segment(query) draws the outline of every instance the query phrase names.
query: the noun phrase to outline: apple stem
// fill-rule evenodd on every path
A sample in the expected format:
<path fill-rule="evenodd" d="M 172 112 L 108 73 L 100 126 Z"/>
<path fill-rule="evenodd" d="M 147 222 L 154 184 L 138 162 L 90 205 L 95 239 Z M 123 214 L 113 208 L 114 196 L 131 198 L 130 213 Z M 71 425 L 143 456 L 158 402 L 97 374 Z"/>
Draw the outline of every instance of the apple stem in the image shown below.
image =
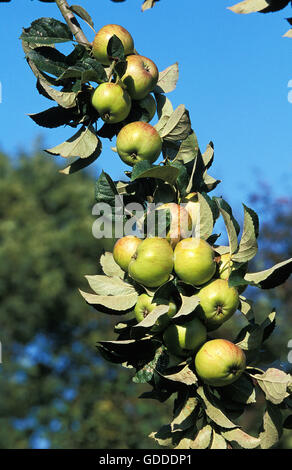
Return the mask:
<path fill-rule="evenodd" d="M 71 11 L 67 1 L 65 0 L 55 0 L 56 3 L 69 28 L 76 39 L 77 42 L 86 46 L 92 46 L 92 43 L 88 41 L 79 24 L 73 12 Z"/>

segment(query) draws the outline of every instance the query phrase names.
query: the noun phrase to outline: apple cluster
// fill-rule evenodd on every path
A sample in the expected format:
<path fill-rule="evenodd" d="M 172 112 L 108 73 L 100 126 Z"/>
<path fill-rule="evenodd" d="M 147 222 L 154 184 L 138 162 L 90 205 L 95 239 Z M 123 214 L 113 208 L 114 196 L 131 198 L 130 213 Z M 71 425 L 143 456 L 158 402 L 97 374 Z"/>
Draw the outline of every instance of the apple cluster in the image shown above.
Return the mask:
<path fill-rule="evenodd" d="M 155 323 L 151 328 L 151 333 L 161 335 L 164 344 L 171 355 L 180 358 L 194 357 L 194 362 L 197 373 L 205 383 L 215 386 L 223 386 L 234 382 L 244 371 L 246 364 L 245 354 L 238 346 L 225 339 L 208 339 L 208 332 L 216 329 L 233 316 L 239 306 L 240 299 L 237 288 L 229 286 L 228 279 L 232 269 L 232 262 L 229 254 L 218 256 L 213 246 L 203 239 L 198 237 L 192 237 L 184 238 L 184 234 L 189 225 L 198 215 L 198 202 L 195 194 L 190 194 L 187 198 L 188 204 L 183 207 L 174 203 L 165 204 L 160 207 L 169 209 L 172 217 L 169 231 L 165 238 L 154 236 L 141 239 L 133 235 L 124 236 L 115 243 L 113 251 L 114 260 L 133 280 L 144 287 L 146 291 L 139 296 L 134 311 L 137 322 L 142 322 L 157 306 L 151 293 L 171 279 L 171 275 L 179 281 L 194 287 L 198 301 L 198 305 L 194 312 L 192 319 L 182 324 L 176 324 L 174 317 L 178 311 L 175 299 L 169 298 L 169 310 L 157 319 Z M 178 220 L 182 223 L 177 224 Z"/>
<path fill-rule="evenodd" d="M 117 152 L 123 162 L 133 167 L 137 162 L 145 160 L 153 164 L 160 155 L 162 148 L 162 141 L 158 132 L 149 122 L 154 117 L 156 110 L 156 103 L 152 93 L 158 81 L 159 75 L 157 67 L 152 60 L 135 52 L 133 39 L 130 33 L 120 25 L 108 24 L 101 28 L 95 36 L 92 46 L 92 52 L 95 59 L 105 67 L 115 63 L 115 58 L 110 56 L 109 45 L 111 39 L 116 36 L 121 42 L 123 46 L 126 64 L 120 76 L 117 73 L 114 82 L 110 71 L 108 82 L 101 83 L 92 93 L 91 102 L 103 121 L 109 124 L 125 123 L 117 135 L 116 147 Z M 125 122 L 131 111 L 134 101 L 146 112 L 148 118 L 147 122 L 141 121 Z"/>

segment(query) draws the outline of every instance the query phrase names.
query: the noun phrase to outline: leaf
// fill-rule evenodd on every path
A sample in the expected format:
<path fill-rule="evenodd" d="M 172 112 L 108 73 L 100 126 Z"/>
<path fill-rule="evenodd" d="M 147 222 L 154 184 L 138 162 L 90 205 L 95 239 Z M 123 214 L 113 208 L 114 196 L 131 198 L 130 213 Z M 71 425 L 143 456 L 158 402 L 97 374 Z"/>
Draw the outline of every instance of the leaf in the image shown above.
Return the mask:
<path fill-rule="evenodd" d="M 282 434 L 282 417 L 281 410 L 276 406 L 268 402 L 266 409 L 263 419 L 262 427 L 262 431 L 259 436 L 261 443 L 261 449 L 268 449 L 274 446 L 279 441 Z"/>
<path fill-rule="evenodd" d="M 271 326 L 275 321 L 276 312 L 271 312 L 268 316 L 264 322 L 260 325 L 253 323 L 251 323 L 247 326 L 242 329 L 238 335 L 236 341 L 236 345 L 243 349 L 248 351 L 258 349 L 261 345 L 263 341 L 265 332 L 266 329 L 271 327 Z"/>
<path fill-rule="evenodd" d="M 39 113 L 31 114 L 27 115 L 38 125 L 47 128 L 56 128 L 64 125 L 68 125 L 74 118 L 74 115 L 72 109 L 66 109 L 59 106 L 55 106 Z"/>
<path fill-rule="evenodd" d="M 174 432 L 180 431 L 184 431 L 192 426 L 194 422 L 194 413 L 198 404 L 197 398 L 187 396 L 185 400 L 183 401 L 175 412 L 173 421 L 171 423 L 171 430 Z"/>
<path fill-rule="evenodd" d="M 112 59 L 118 59 L 122 61 L 124 61 L 125 58 L 124 47 L 122 42 L 117 35 L 113 35 L 109 40 L 107 48 L 107 52 L 108 56 Z"/>
<path fill-rule="evenodd" d="M 173 161 L 179 161 L 185 164 L 186 164 L 196 159 L 199 151 L 199 147 L 197 137 L 193 130 L 181 143 L 179 148 Z"/>
<path fill-rule="evenodd" d="M 220 391 L 220 396 L 228 401 L 228 402 L 233 401 L 242 404 L 247 404 L 245 405 L 256 403 L 256 392 L 255 387 L 252 380 L 248 374 L 242 374 L 235 382 L 227 386 L 223 387 Z"/>
<path fill-rule="evenodd" d="M 257 214 L 251 209 L 244 205 L 244 222 L 243 233 L 241 239 L 238 250 L 231 258 L 235 261 L 244 263 L 252 259 L 256 255 L 258 248 L 257 242 L 257 238 L 259 233 L 259 220 Z"/>
<path fill-rule="evenodd" d="M 173 140 L 175 141 L 180 140 L 184 140 L 190 133 L 191 129 L 191 125 L 190 121 L 189 114 L 184 105 L 179 105 L 167 121 L 164 127 L 159 131 L 156 127 L 162 139 Z"/>
<path fill-rule="evenodd" d="M 176 372 L 168 373 L 161 373 L 162 376 L 166 379 L 175 382 L 179 382 L 183 384 L 188 386 L 192 386 L 196 384 L 198 380 L 194 372 L 190 369 L 189 365 L 186 365 L 180 370 Z"/>
<path fill-rule="evenodd" d="M 227 448 L 227 444 L 225 438 L 219 433 L 217 433 L 213 428 L 212 435 L 211 449 L 225 449 Z"/>
<path fill-rule="evenodd" d="M 110 277 L 102 275 L 88 275 L 84 277 L 88 280 L 89 285 L 94 292 L 100 295 L 127 295 L 135 293 L 135 289 L 132 285 L 125 282 L 117 277 Z"/>
<path fill-rule="evenodd" d="M 156 322 L 159 318 L 167 313 L 169 309 L 169 304 L 167 305 L 160 305 L 155 307 L 152 312 L 149 313 L 142 321 L 137 324 L 134 328 L 149 328 L 155 325 Z"/>
<path fill-rule="evenodd" d="M 132 379 L 134 383 L 146 383 L 150 382 L 154 374 L 157 363 L 164 351 L 164 347 L 159 347 L 156 352 L 154 359 L 148 363 L 144 365 L 141 369 L 137 371 L 136 375 Z"/>
<path fill-rule="evenodd" d="M 24 28 L 20 39 L 22 39 L 29 43 L 29 42 L 48 45 L 51 44 L 67 42 L 73 40 L 73 36 L 67 24 L 61 22 L 53 18 L 41 18 L 32 22 L 31 26 L 28 28 Z"/>
<path fill-rule="evenodd" d="M 265 394 L 267 400 L 275 405 L 279 405 L 288 396 L 287 389 L 288 385 L 291 380 L 291 376 L 283 371 L 273 368 L 269 368 L 265 373 L 261 374 L 256 374 L 252 376 L 256 379 L 258 384 Z"/>
<path fill-rule="evenodd" d="M 176 314 L 172 317 L 174 320 L 181 317 L 190 315 L 190 314 L 194 312 L 196 308 L 199 304 L 199 300 L 198 296 L 194 295 L 189 297 L 181 295 L 182 304 L 180 308 Z"/>
<path fill-rule="evenodd" d="M 203 387 L 199 387 L 197 390 L 198 395 L 201 397 L 207 416 L 215 423 L 221 427 L 228 429 L 236 428 L 236 425 L 226 416 L 225 412 L 221 409 L 220 402 L 218 399 L 206 391 L 205 392 Z"/>
<path fill-rule="evenodd" d="M 243 278 L 251 285 L 259 287 L 263 289 L 271 289 L 280 285 L 284 283 L 289 277 L 292 272 L 292 258 L 277 264 L 270 268 L 260 272 L 252 273 L 247 273 Z"/>
<path fill-rule="evenodd" d="M 110 277 L 117 277 L 123 279 L 125 274 L 124 272 L 114 260 L 113 258 L 113 254 L 109 252 L 107 252 L 101 256 L 100 261 L 101 266 L 104 273 L 106 275 Z"/>
<path fill-rule="evenodd" d="M 41 87 L 46 93 L 51 98 L 55 101 L 62 107 L 68 109 L 66 108 L 71 108 L 76 106 L 76 101 L 77 93 L 71 92 L 62 92 L 53 88 L 48 84 L 46 80 L 39 78 L 38 83 Z"/>
<path fill-rule="evenodd" d="M 170 425 L 164 425 L 160 430 L 156 432 L 153 432 L 148 436 L 154 439 L 159 445 L 167 447 L 172 447 L 173 445 L 173 440 L 172 431 Z"/>
<path fill-rule="evenodd" d="M 202 428 L 197 434 L 197 435 L 194 440 L 190 445 L 191 450 L 192 449 L 207 449 L 209 446 L 211 441 L 212 433 L 212 427 L 208 424 Z"/>
<path fill-rule="evenodd" d="M 157 178 L 167 182 L 172 185 L 175 184 L 177 178 L 179 174 L 179 170 L 172 166 L 167 165 L 163 166 L 153 166 L 147 161 L 142 161 L 137 163 L 134 167 L 132 172 L 131 181 L 134 181 L 138 179 L 145 178 Z"/>
<path fill-rule="evenodd" d="M 27 53 L 27 57 L 37 68 L 39 71 L 46 72 L 57 77 L 59 77 L 68 67 L 67 59 L 66 56 L 53 47 L 47 46 L 40 46 L 42 47 L 37 47 L 31 50 Z"/>
<path fill-rule="evenodd" d="M 72 174 L 81 170 L 85 168 L 91 164 L 97 159 L 101 152 L 101 149 L 97 149 L 97 151 L 93 153 L 90 157 L 86 158 L 79 158 L 61 170 L 59 170 L 60 173 L 66 175 Z"/>
<path fill-rule="evenodd" d="M 253 301 L 249 300 L 242 296 L 240 296 L 240 304 L 239 309 L 248 321 L 254 320 L 255 316 L 253 309 Z"/>
<path fill-rule="evenodd" d="M 238 239 L 237 237 L 239 232 L 239 228 L 238 224 L 233 215 L 231 207 L 221 198 L 215 197 L 213 199 L 217 204 L 224 221 L 226 228 L 229 241 L 230 253 L 232 254 L 237 251 L 238 245 Z M 232 258 L 233 260 L 233 255 Z"/>
<path fill-rule="evenodd" d="M 91 126 L 86 127 L 82 127 L 76 134 L 74 134 L 71 138 L 59 145 L 55 147 L 46 150 L 49 154 L 59 155 L 65 158 L 72 157 L 89 158 L 98 148 L 101 153 L 101 143 L 99 139 L 96 135 L 93 127 Z"/>
<path fill-rule="evenodd" d="M 156 3 L 156 2 L 160 0 L 144 0 L 144 1 L 141 8 L 143 12 L 149 9 L 153 8 L 153 7 Z"/>
<path fill-rule="evenodd" d="M 94 28 L 94 24 L 92 19 L 88 12 L 82 7 L 77 5 L 73 5 L 68 8 L 74 13 L 74 14 L 78 16 L 82 19 L 89 25 L 93 28 Z"/>
<path fill-rule="evenodd" d="M 234 12 L 240 14 L 247 14 L 260 11 L 268 7 L 269 3 L 265 0 L 245 0 L 243 1 L 238 3 L 233 6 L 227 8 Z"/>
<path fill-rule="evenodd" d="M 168 67 L 163 71 L 159 73 L 159 76 L 157 84 L 154 90 L 154 93 L 168 93 L 172 91 L 176 88 L 177 80 L 178 82 L 179 74 L 178 64 L 176 61 L 176 63 Z"/>
<path fill-rule="evenodd" d="M 79 289 L 79 291 L 82 296 L 88 304 L 93 305 L 97 308 L 105 312 L 110 313 L 117 314 L 122 313 L 122 314 L 134 307 L 136 303 L 138 298 L 138 294 L 134 293 L 126 295 L 121 295 L 111 296 L 99 295 L 87 293 Z"/>
<path fill-rule="evenodd" d="M 152 356 L 157 347 L 157 341 L 153 341 L 152 338 L 147 337 L 139 340 L 133 339 L 126 340 L 108 341 L 99 341 L 98 345 L 99 344 L 108 350 L 117 354 L 124 357 L 124 363 L 125 359 L 139 361 L 142 359 L 149 358 L 149 356 Z"/>
<path fill-rule="evenodd" d="M 198 200 L 200 209 L 199 216 L 199 223 L 196 224 L 196 231 L 195 236 L 206 240 L 212 235 L 214 227 L 215 222 L 218 216 L 217 208 L 211 198 L 205 193 L 198 193 Z"/>
<path fill-rule="evenodd" d="M 236 442 L 241 447 L 247 449 L 252 449 L 256 448 L 260 445 L 261 441 L 260 439 L 249 435 L 240 429 L 236 428 L 228 431 L 221 431 L 222 436 L 229 442 L 231 443 Z"/>

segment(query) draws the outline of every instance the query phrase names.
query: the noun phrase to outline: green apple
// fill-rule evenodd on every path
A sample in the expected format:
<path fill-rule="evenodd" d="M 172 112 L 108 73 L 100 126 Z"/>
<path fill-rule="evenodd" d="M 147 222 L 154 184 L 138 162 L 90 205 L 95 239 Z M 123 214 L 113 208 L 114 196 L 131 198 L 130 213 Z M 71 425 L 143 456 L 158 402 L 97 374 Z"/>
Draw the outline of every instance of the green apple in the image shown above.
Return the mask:
<path fill-rule="evenodd" d="M 154 98 L 151 94 L 147 94 L 143 99 L 137 101 L 138 104 L 140 108 L 142 108 L 147 114 L 147 121 L 144 119 L 146 122 L 150 122 L 153 118 L 155 115 L 157 107 L 156 106 L 156 102 Z"/>
<path fill-rule="evenodd" d="M 171 324 L 164 332 L 163 337 L 164 342 L 166 346 L 170 353 L 176 356 L 183 357 L 187 357 L 193 354 L 207 339 L 207 332 L 206 328 L 198 318 L 194 318 L 186 323 L 182 325 Z"/>
<path fill-rule="evenodd" d="M 228 280 L 232 271 L 233 271 L 234 267 L 233 261 L 232 260 L 232 256 L 229 252 L 225 254 L 221 255 L 219 263 L 218 262 L 219 266 L 218 272 L 219 274 L 219 278 L 222 279 Z M 247 287 L 247 285 L 242 285 L 244 286 L 240 286 L 236 287 L 239 293 L 240 294 L 244 292 Z M 247 272 L 248 263 L 246 263 L 245 265 L 245 269 Z"/>
<path fill-rule="evenodd" d="M 158 81 L 159 73 L 157 67 L 154 62 L 150 59 L 140 55 L 130 55 L 126 58 L 127 66 L 126 71 L 122 78 L 123 83 L 125 84 L 130 95 L 132 99 L 139 100 L 145 98 L 155 87 Z"/>
<path fill-rule="evenodd" d="M 128 115 L 131 109 L 131 99 L 127 91 L 122 88 L 119 84 L 108 82 L 99 85 L 95 90 L 92 95 L 92 105 L 98 112 L 103 121 L 111 124 L 120 122 L 124 120 Z"/>
<path fill-rule="evenodd" d="M 197 373 L 204 383 L 217 387 L 229 385 L 238 379 L 245 369 L 246 365 L 246 359 L 244 351 L 233 343 L 224 339 L 215 339 L 208 341 L 200 348 L 195 357 L 195 365 Z"/>
<path fill-rule="evenodd" d="M 115 261 L 123 270 L 127 272 L 129 264 L 133 256 L 136 252 L 137 248 L 142 241 L 141 239 L 135 236 L 128 235 L 130 236 L 125 236 L 119 239 L 115 244 L 113 250 L 113 257 Z"/>
<path fill-rule="evenodd" d="M 174 269 L 178 277 L 185 282 L 195 286 L 199 286 L 206 283 L 214 276 L 216 269 L 215 254 L 213 249 L 205 240 L 197 238 L 187 238 L 180 241 L 176 246 L 174 252 Z"/>
<path fill-rule="evenodd" d="M 130 275 L 134 280 L 143 285 L 150 288 L 158 287 L 168 281 L 170 274 L 173 269 L 173 251 L 167 240 L 159 237 L 153 237 L 151 238 L 147 238 L 141 242 L 137 248 L 135 255 L 132 258 L 129 264 L 128 271 Z"/>
<path fill-rule="evenodd" d="M 128 124 L 122 128 L 117 137 L 116 144 L 117 151 L 121 159 L 128 165 L 132 166 L 141 161 L 146 160 L 150 163 L 154 163 L 160 155 L 162 148 L 162 141 L 159 134 L 154 127 L 147 123 L 141 121 L 137 121 Z"/>
<path fill-rule="evenodd" d="M 187 237 L 190 230 L 191 232 L 192 224 L 191 219 L 188 213 L 184 207 L 172 202 L 170 203 L 165 203 L 160 206 L 155 210 L 169 210 L 171 215 L 171 219 L 170 228 L 166 235 L 166 239 L 170 242 L 172 247 L 174 248 L 180 240 Z"/>
<path fill-rule="evenodd" d="M 93 55 L 98 61 L 104 65 L 109 65 L 113 61 L 109 57 L 107 51 L 108 43 L 112 36 L 117 36 L 121 41 L 123 45 L 125 55 L 132 54 L 134 51 L 134 43 L 133 39 L 131 35 L 126 29 L 119 25 L 113 24 L 109 24 L 104 26 L 99 30 L 95 36 L 92 47 L 92 51 Z"/>
<path fill-rule="evenodd" d="M 135 306 L 134 311 L 136 318 L 139 323 L 151 312 L 157 307 L 157 304 L 152 302 L 153 298 L 147 294 L 144 293 L 139 296 L 137 302 Z M 175 315 L 177 311 L 176 305 L 171 298 L 169 304 L 169 309 L 167 313 L 158 318 L 155 324 L 151 329 L 154 332 L 158 333 L 162 331 L 167 327 L 169 323 L 169 319 Z"/>
<path fill-rule="evenodd" d="M 199 310 L 202 319 L 206 325 L 208 330 L 215 329 L 228 320 L 236 311 L 239 305 L 239 294 L 236 288 L 232 287 L 229 287 L 227 280 L 220 279 L 216 279 L 211 281 L 200 289 L 198 296 L 200 300 L 200 305 Z"/>

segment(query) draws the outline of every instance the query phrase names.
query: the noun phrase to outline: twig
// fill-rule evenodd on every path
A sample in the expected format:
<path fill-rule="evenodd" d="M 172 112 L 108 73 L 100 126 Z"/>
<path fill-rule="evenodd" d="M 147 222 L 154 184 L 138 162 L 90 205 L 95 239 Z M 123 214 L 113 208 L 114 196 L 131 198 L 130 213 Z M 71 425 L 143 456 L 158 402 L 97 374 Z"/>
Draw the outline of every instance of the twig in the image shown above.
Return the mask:
<path fill-rule="evenodd" d="M 70 9 L 67 1 L 65 0 L 55 0 L 56 3 L 59 9 L 67 24 L 75 38 L 77 42 L 84 45 L 91 46 L 91 44 L 86 37 L 81 28 L 74 14 Z"/>

